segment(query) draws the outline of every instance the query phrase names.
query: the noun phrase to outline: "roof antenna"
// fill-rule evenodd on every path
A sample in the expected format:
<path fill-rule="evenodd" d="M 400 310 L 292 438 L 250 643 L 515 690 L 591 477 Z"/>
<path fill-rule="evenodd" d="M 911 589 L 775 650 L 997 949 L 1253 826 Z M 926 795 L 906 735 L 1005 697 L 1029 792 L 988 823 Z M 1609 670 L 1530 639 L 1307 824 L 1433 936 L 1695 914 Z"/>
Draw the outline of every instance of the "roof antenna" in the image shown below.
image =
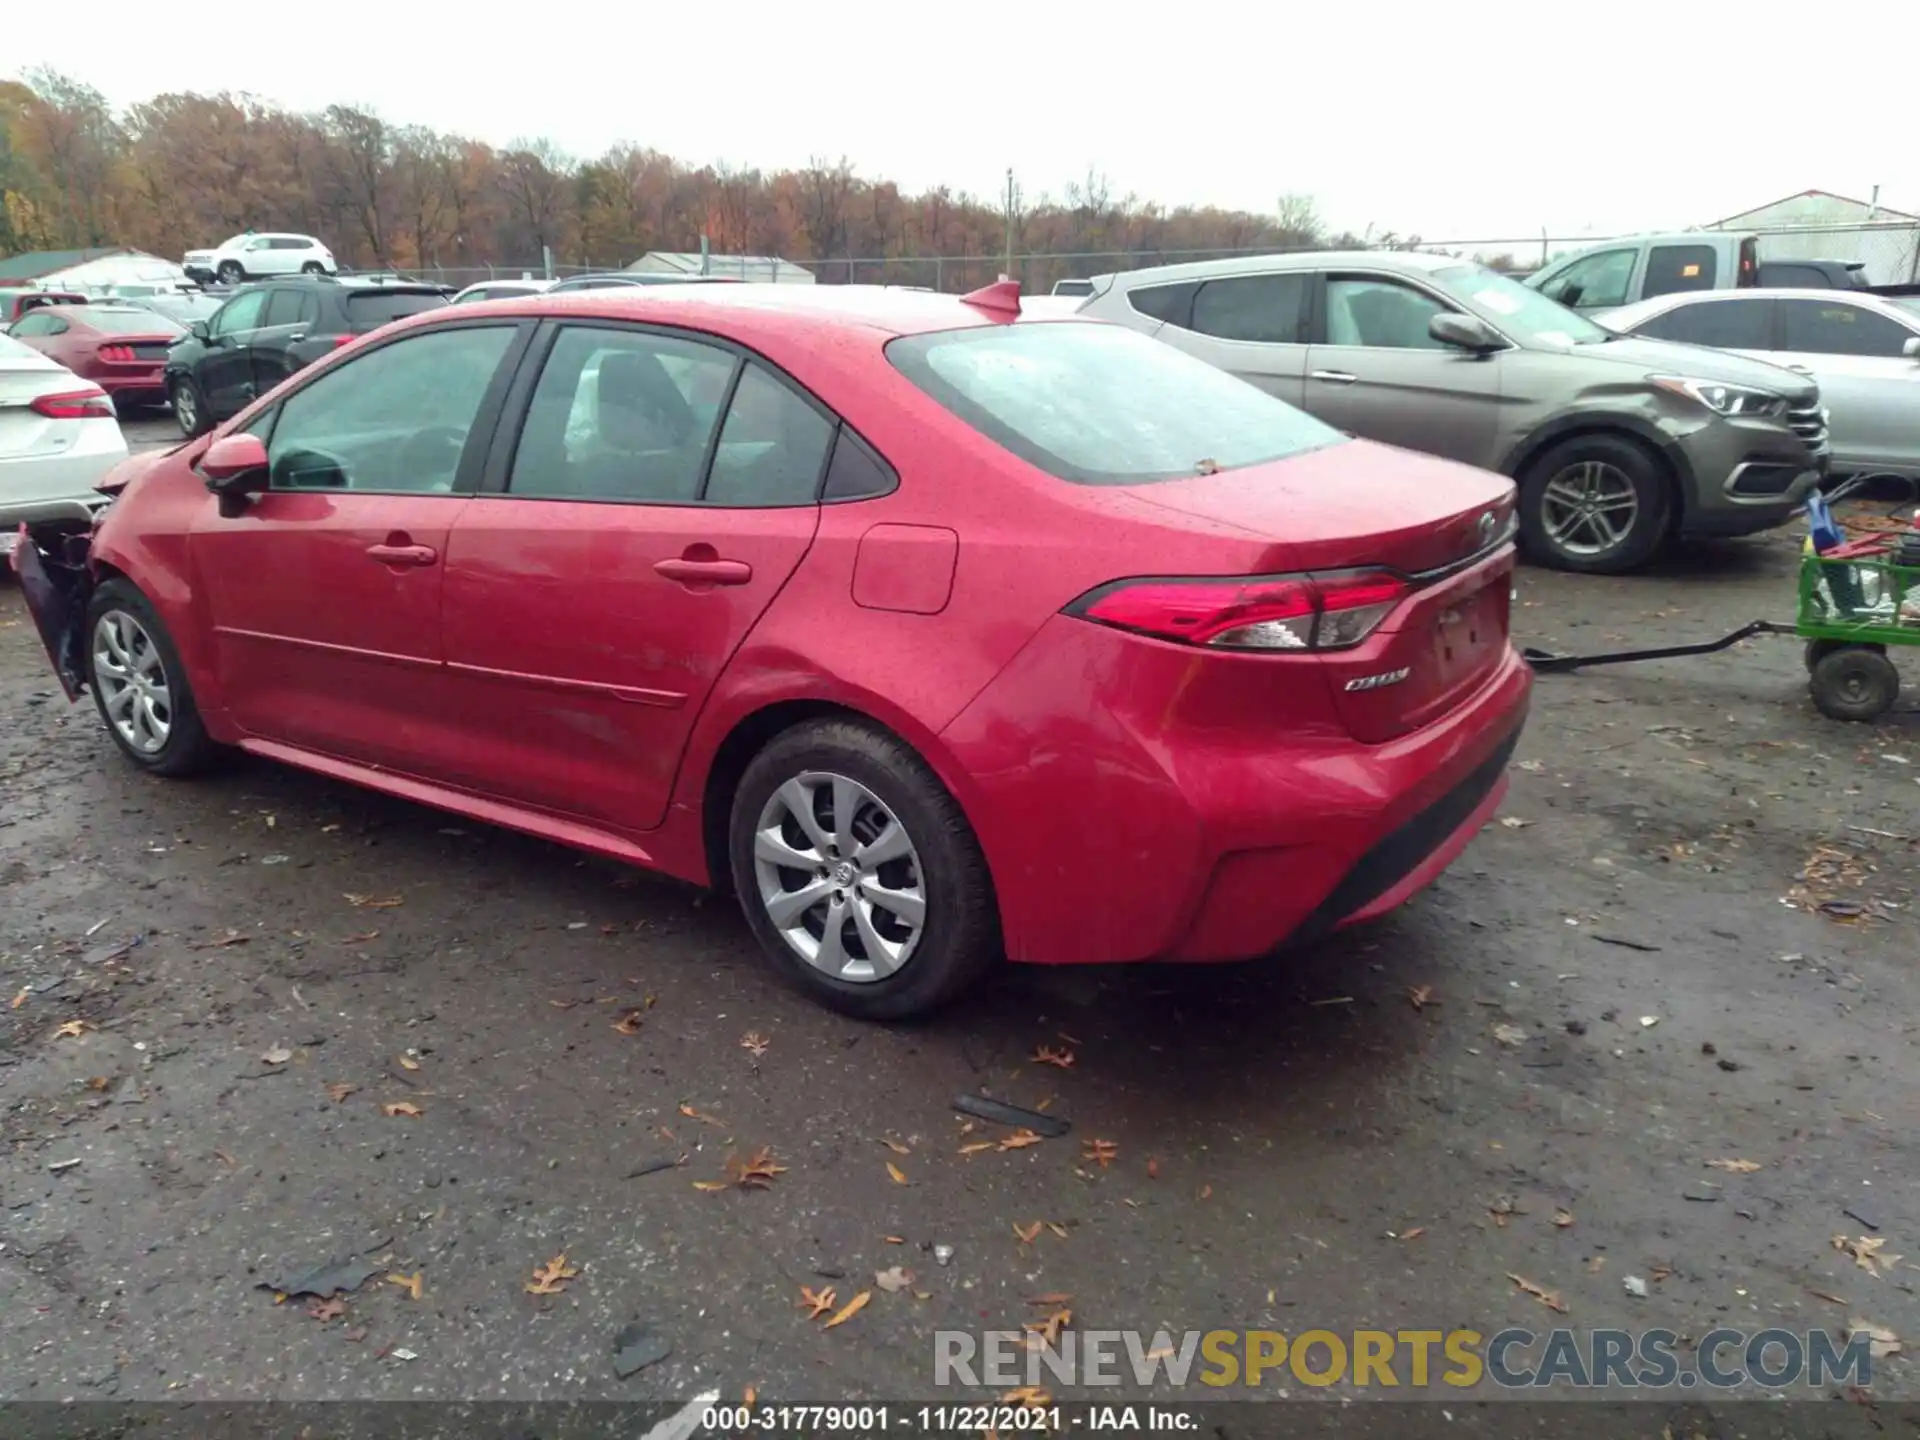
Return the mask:
<path fill-rule="evenodd" d="M 1003 277 L 997 281 L 960 297 L 962 303 L 983 311 L 1007 323 L 1017 320 L 1021 312 L 1021 292 L 1018 280 Z"/>

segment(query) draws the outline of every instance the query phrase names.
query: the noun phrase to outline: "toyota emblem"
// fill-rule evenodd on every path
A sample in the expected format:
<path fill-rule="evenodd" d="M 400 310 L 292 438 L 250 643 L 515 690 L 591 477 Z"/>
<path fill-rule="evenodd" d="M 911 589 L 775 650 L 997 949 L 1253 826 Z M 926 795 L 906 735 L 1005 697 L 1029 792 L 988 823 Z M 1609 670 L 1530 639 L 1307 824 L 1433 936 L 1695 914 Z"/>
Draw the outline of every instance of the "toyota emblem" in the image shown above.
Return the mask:
<path fill-rule="evenodd" d="M 1492 541 L 1494 537 L 1497 523 L 1495 514 L 1491 511 L 1481 513 L 1477 523 L 1477 534 L 1480 545 L 1484 546 Z"/>

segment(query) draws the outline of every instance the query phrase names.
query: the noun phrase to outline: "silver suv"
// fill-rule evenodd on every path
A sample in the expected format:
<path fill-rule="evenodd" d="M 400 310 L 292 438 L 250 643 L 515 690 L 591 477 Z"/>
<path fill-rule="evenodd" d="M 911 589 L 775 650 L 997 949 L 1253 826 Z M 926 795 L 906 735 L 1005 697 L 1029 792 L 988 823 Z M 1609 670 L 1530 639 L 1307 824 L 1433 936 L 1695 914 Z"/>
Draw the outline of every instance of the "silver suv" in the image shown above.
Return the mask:
<path fill-rule="evenodd" d="M 1499 273 L 1454 258 L 1403 252 L 1297 253 L 1177 265 L 1097 277 L 1080 314 L 1126 324 L 1207 360 L 1352 434 L 1462 461 L 1511 476 L 1519 483 L 1522 542 L 1536 559 L 1565 569 L 1615 574 L 1645 564 L 1668 536 L 1734 536 L 1770 528 L 1786 520 L 1829 467 L 1826 419 L 1815 382 L 1781 368 L 1693 346 L 1620 337 Z"/>

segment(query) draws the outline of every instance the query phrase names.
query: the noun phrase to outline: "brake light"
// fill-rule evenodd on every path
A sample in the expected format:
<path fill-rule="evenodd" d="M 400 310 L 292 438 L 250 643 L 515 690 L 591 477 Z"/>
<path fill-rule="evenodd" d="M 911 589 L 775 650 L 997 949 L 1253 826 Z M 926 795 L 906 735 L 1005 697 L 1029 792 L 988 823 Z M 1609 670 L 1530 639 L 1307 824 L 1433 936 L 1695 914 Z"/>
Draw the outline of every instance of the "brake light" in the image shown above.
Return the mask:
<path fill-rule="evenodd" d="M 115 418 L 115 413 L 111 401 L 103 391 L 95 389 L 41 395 L 30 402 L 29 409 L 46 418 L 77 420 L 91 418 Z"/>
<path fill-rule="evenodd" d="M 1159 579 L 1115 582 L 1091 592 L 1067 607 L 1067 613 L 1095 622 L 1173 642 L 1224 649 L 1305 651 L 1345 649 L 1360 644 L 1389 616 L 1412 587 L 1402 577 L 1382 569 L 1238 579 Z"/>
<path fill-rule="evenodd" d="M 99 359 L 110 362 L 131 362 L 137 358 L 131 346 L 118 344 L 101 345 L 97 352 Z"/>

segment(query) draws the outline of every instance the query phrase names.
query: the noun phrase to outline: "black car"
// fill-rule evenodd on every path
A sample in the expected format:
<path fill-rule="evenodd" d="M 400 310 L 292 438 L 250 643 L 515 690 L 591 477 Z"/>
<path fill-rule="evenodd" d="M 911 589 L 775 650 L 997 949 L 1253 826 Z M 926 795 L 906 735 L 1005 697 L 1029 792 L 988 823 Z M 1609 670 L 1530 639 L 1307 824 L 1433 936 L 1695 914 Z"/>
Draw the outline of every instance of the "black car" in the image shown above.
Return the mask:
<path fill-rule="evenodd" d="M 395 320 L 448 304 L 449 287 L 424 282 L 365 277 L 298 276 L 257 283 L 235 291 L 209 319 L 192 321 L 189 334 L 170 349 L 166 367 L 167 390 L 179 428 L 190 438 L 233 415 L 309 363 L 353 339 Z"/>

